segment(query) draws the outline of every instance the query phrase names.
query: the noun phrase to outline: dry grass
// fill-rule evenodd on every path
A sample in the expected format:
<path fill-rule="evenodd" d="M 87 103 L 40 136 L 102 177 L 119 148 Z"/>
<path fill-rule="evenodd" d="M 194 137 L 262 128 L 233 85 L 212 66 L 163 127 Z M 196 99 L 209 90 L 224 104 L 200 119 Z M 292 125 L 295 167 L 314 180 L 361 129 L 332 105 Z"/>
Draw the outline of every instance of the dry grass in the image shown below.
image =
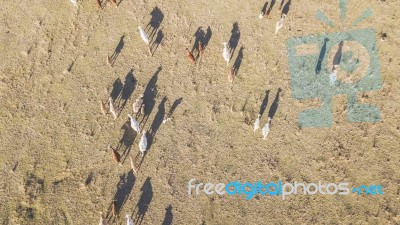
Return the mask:
<path fill-rule="evenodd" d="M 173 224 L 257 224 L 367 223 L 392 224 L 400 223 L 399 208 L 400 119 L 399 114 L 400 100 L 398 42 L 399 32 L 399 7 L 396 1 L 349 1 L 348 23 L 355 20 L 366 7 L 372 7 L 374 16 L 360 24 L 360 28 L 372 27 L 387 34 L 386 40 L 378 43 L 384 86 L 382 90 L 366 93 L 368 98 L 360 96 L 363 102 L 377 105 L 382 113 L 382 123 L 348 123 L 345 116 L 345 98 L 334 101 L 334 123 L 331 129 L 300 129 L 297 124 L 297 114 L 319 101 L 301 102 L 292 99 L 285 41 L 290 37 L 335 32 L 331 28 L 314 19 L 317 9 L 325 12 L 335 23 L 339 23 L 339 10 L 335 2 L 299 0 L 293 2 L 283 28 L 273 36 L 280 13 L 276 4 L 270 14 L 271 19 L 257 19 L 263 2 L 255 4 L 244 1 L 203 1 L 122 1 L 118 8 L 108 4 L 98 11 L 96 1 L 79 1 L 79 8 L 73 7 L 69 1 L 34 0 L 28 4 L 7 0 L 1 14 L 0 44 L 0 144 L 1 148 L 0 167 L 0 224 L 96 224 L 101 211 L 106 215 L 110 203 L 117 191 L 117 183 L 132 169 L 128 158 L 121 167 L 112 161 L 107 146 L 117 146 L 124 133 L 123 126 L 133 103 L 143 92 L 158 67 L 162 66 L 153 89 L 148 92 L 155 96 L 153 104 L 146 102 L 146 113 L 149 117 L 143 129 L 149 130 L 157 117 L 163 110 L 167 114 L 176 99 L 184 98 L 171 115 L 172 121 L 159 126 L 146 156 L 138 171 L 128 198 L 118 211 L 120 215 L 132 214 L 140 201 L 144 202 L 141 189 L 147 178 L 151 177 L 152 197 L 143 220 L 143 224 L 162 224 L 167 214 L 166 207 L 172 205 Z M 262 196 L 247 202 L 244 197 L 218 196 L 187 196 L 187 182 L 192 178 L 207 182 L 252 181 L 291 180 L 313 182 L 320 180 L 331 182 L 347 181 L 353 184 L 383 184 L 384 196 L 292 196 L 284 201 L 279 198 Z M 98 102 L 109 95 L 116 77 L 124 81 L 126 74 L 133 68 L 137 84 L 125 107 L 118 112 L 118 119 L 102 115 Z M 165 15 L 162 23 L 164 38 L 151 58 L 139 35 L 136 27 L 150 22 L 150 13 L 157 5 Z M 230 65 L 234 63 L 240 47 L 245 45 L 243 60 L 232 85 L 228 85 L 226 64 L 222 57 L 222 42 L 229 41 L 233 22 L 238 22 L 241 36 Z M 267 141 L 262 140 L 260 131 L 253 133 L 253 125 L 266 91 L 270 90 L 267 108 L 261 119 L 261 125 L 265 124 L 268 112 L 279 87 L 281 90 L 277 112 L 272 121 L 270 134 Z M 212 37 L 205 49 L 205 57 L 191 65 L 181 50 L 196 44 L 193 35 L 199 26 L 212 28 Z M 122 35 L 126 35 L 124 46 L 112 68 L 103 59 L 113 52 Z M 137 155 L 139 137 L 135 137 L 129 156 Z M 126 222 L 121 215 L 117 223 Z M 168 99 L 160 105 L 165 95 Z M 125 148 L 122 142 L 121 154 Z"/>

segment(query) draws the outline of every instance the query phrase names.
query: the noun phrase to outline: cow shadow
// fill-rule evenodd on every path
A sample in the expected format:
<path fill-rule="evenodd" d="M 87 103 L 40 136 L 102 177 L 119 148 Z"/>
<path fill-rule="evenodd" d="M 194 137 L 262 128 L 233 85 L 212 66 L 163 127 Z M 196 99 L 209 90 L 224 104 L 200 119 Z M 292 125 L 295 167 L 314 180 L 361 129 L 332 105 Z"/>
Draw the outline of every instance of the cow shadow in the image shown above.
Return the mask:
<path fill-rule="evenodd" d="M 137 206 L 132 216 L 132 218 L 136 218 L 134 220 L 134 224 L 140 225 L 142 223 L 143 219 L 147 212 L 153 197 L 153 191 L 152 189 L 151 178 L 149 177 L 148 176 L 141 189 L 142 193 L 142 194 L 137 204 Z"/>
<path fill-rule="evenodd" d="M 158 48 L 158 47 L 161 43 L 164 37 L 164 32 L 163 34 L 162 29 L 158 30 L 156 38 L 151 45 L 151 50 L 150 50 L 152 55 L 154 55 L 154 54 Z"/>
<path fill-rule="evenodd" d="M 165 214 L 164 219 L 162 223 L 162 225 L 171 225 L 173 220 L 172 206 L 170 205 L 166 208 L 165 209 Z"/>
<path fill-rule="evenodd" d="M 206 47 L 207 47 L 210 40 L 212 36 L 212 31 L 210 26 L 209 25 L 206 31 L 206 33 L 204 39 L 202 43 L 203 43 L 203 48 L 206 49 Z"/>
<path fill-rule="evenodd" d="M 120 78 L 118 78 L 114 81 L 113 85 L 112 90 L 110 94 L 111 100 L 112 98 L 113 103 L 116 102 L 120 95 L 122 91 L 123 87 L 123 85 Z"/>
<path fill-rule="evenodd" d="M 322 62 L 324 58 L 326 53 L 327 43 L 329 40 L 330 39 L 326 38 L 324 39 L 324 43 L 322 47 L 319 55 L 317 64 L 315 70 L 316 75 L 319 75 L 322 68 Z"/>
<path fill-rule="evenodd" d="M 198 47 L 199 41 L 202 43 L 203 43 L 205 37 L 205 33 L 201 26 L 200 26 L 196 31 L 194 35 L 195 38 L 191 52 L 192 54 L 195 49 L 196 49 L 197 52 L 199 52 L 199 45 Z"/>
<path fill-rule="evenodd" d="M 109 58 L 109 63 L 110 61 L 111 66 L 113 66 L 115 62 L 122 50 L 124 46 L 124 41 L 125 35 L 121 36 L 120 40 L 113 53 Z"/>
<path fill-rule="evenodd" d="M 170 118 L 176 109 L 181 103 L 183 99 L 184 98 L 178 98 L 180 99 L 176 99 L 170 109 L 166 117 L 166 118 Z"/>
<path fill-rule="evenodd" d="M 265 96 L 260 107 L 259 113 L 260 117 L 263 115 L 267 106 L 269 97 L 270 90 L 268 90 L 265 92 Z"/>
<path fill-rule="evenodd" d="M 276 0 L 272 0 L 268 9 L 266 12 L 266 16 L 269 16 L 276 2 Z"/>
<path fill-rule="evenodd" d="M 263 6 L 261 10 L 262 15 L 265 15 L 268 5 L 268 1 L 266 1 Z"/>
<path fill-rule="evenodd" d="M 289 13 L 291 2 L 291 0 L 288 0 L 288 1 L 284 6 L 282 10 L 281 19 L 283 15 L 287 15 Z"/>
<path fill-rule="evenodd" d="M 154 141 L 155 136 L 163 121 L 165 114 L 165 103 L 167 99 L 168 98 L 164 97 L 158 107 L 158 110 L 151 125 L 149 132 L 148 144 L 148 148 L 150 148 Z"/>
<path fill-rule="evenodd" d="M 149 117 L 154 107 L 155 103 L 155 98 L 157 93 L 157 89 L 156 84 L 158 79 L 158 75 L 161 71 L 162 69 L 161 65 L 154 74 L 150 80 L 147 84 L 143 94 L 143 101 L 145 105 L 144 112 L 145 110 L 145 115 L 143 115 L 143 117 L 140 123 L 142 124 L 141 128 L 142 127 L 146 124 Z"/>
<path fill-rule="evenodd" d="M 130 126 L 130 121 L 128 120 L 121 128 L 122 131 L 123 129 L 123 134 L 116 149 L 118 151 L 122 148 L 124 148 L 122 153 L 121 156 L 121 163 L 124 163 L 130 152 L 132 148 L 133 143 L 137 136 L 137 134 Z"/>
<path fill-rule="evenodd" d="M 130 170 L 126 175 L 124 172 L 124 174 L 120 176 L 120 180 L 117 184 L 117 190 L 115 194 L 114 195 L 114 200 L 116 204 L 116 209 L 117 215 L 118 215 L 128 199 L 133 189 L 136 179 L 133 173 L 133 170 Z M 111 217 L 112 205 L 114 203 L 111 203 L 108 209 L 108 211 L 106 217 L 110 223 L 114 223 L 116 219 L 115 217 Z"/>
<path fill-rule="evenodd" d="M 239 52 L 233 65 L 234 73 L 235 77 L 236 76 L 241 65 L 243 58 L 243 52 L 244 48 L 242 45 L 239 50 Z"/>
<path fill-rule="evenodd" d="M 279 88 L 274 100 L 271 106 L 269 111 L 268 116 L 268 118 L 269 116 L 272 120 L 275 115 L 279 105 L 279 95 L 282 90 L 283 89 Z"/>
<path fill-rule="evenodd" d="M 128 100 L 132 94 L 134 92 L 136 83 L 135 80 L 133 73 L 133 69 L 131 69 L 126 76 L 125 79 L 124 85 L 121 92 L 121 96 L 120 101 L 122 101 L 122 105 L 120 106 L 120 110 L 122 110 L 125 106 Z"/>
<path fill-rule="evenodd" d="M 207 49 L 206 48 L 212 36 L 212 32 L 210 27 L 209 25 L 206 31 L 206 33 L 201 26 L 197 29 L 197 30 L 194 35 L 195 38 L 191 52 L 192 53 L 193 53 L 195 49 L 197 52 L 197 57 L 195 58 L 198 58 L 200 53 L 199 44 L 200 41 L 203 46 L 203 49 Z"/>
<path fill-rule="evenodd" d="M 160 9 L 156 6 L 152 11 L 150 14 L 151 16 L 151 18 L 149 22 L 146 26 L 146 29 L 149 35 L 149 37 L 152 41 L 157 32 L 164 18 L 164 15 Z"/>
<path fill-rule="evenodd" d="M 235 22 L 231 31 L 231 36 L 228 43 L 230 49 L 231 59 L 235 51 L 237 46 L 240 39 L 240 32 L 238 24 L 238 22 Z"/>
<path fill-rule="evenodd" d="M 342 54 L 344 42 L 342 40 L 339 44 L 339 46 L 338 50 L 335 54 L 333 61 L 333 65 L 338 65 L 336 66 L 340 65 L 341 60 L 342 58 Z"/>

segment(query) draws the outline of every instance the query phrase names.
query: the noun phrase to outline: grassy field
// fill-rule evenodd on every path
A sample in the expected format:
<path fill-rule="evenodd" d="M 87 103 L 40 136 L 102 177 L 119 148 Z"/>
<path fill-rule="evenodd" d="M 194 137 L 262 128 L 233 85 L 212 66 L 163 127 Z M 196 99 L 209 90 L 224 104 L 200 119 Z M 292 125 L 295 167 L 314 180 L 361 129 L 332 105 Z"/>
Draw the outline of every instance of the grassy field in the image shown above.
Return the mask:
<path fill-rule="evenodd" d="M 395 1 L 349 1 L 346 24 L 352 24 L 368 7 L 374 14 L 355 28 L 375 28 L 382 75 L 383 89 L 358 95 L 360 102 L 376 105 L 381 110 L 382 121 L 375 123 L 349 123 L 346 117 L 346 96 L 340 95 L 333 99 L 333 123 L 331 128 L 299 128 L 298 114 L 311 107 L 317 107 L 322 103 L 317 99 L 298 101 L 292 95 L 286 44 L 289 38 L 338 31 L 315 19 L 316 10 L 321 10 L 336 24 L 340 24 L 340 12 L 337 1 L 293 0 L 283 28 L 274 36 L 275 26 L 281 15 L 278 1 L 272 9 L 269 19 L 257 19 L 265 1 L 184 1 L 122 0 L 117 7 L 109 3 L 99 10 L 95 0 L 81 0 L 75 8 L 69 1 L 33 0 L 29 1 L 3 1 L 3 9 L 0 14 L 0 72 L 0 220 L 1 224 L 97 224 L 101 212 L 111 224 L 126 224 L 125 214 L 133 214 L 137 223 L 148 224 L 400 224 L 400 118 L 399 45 L 400 5 Z M 384 195 L 312 196 L 294 195 L 283 201 L 280 197 L 260 196 L 247 201 L 244 196 L 188 195 L 187 186 L 191 177 L 203 182 L 257 181 L 348 182 L 353 185 L 381 184 L 384 188 Z M 149 148 L 137 175 L 132 174 L 128 155 L 134 157 L 139 153 L 138 143 L 141 135 L 135 135 L 128 127 L 128 116 L 134 102 L 144 92 L 147 118 L 141 126 L 148 131 Z M 209 40 L 203 56 L 192 66 L 186 58 L 185 48 L 192 49 L 195 41 L 194 35 L 200 26 Z M 234 82 L 228 83 L 228 68 L 222 57 L 223 42 L 228 42 L 233 32 L 238 42 L 229 66 L 239 65 Z M 152 58 L 139 35 L 138 26 L 146 26 L 153 17 L 160 23 L 150 23 L 158 28 L 152 41 L 157 40 Z M 266 141 L 262 139 L 261 131 L 253 132 L 253 125 L 263 101 L 268 103 L 260 121 L 263 126 L 269 115 L 273 115 L 270 133 Z M 101 114 L 100 101 L 106 101 L 112 94 L 121 110 L 117 119 Z M 121 167 L 113 161 L 108 145 L 119 149 L 123 162 Z M 113 199 L 117 200 L 119 219 L 110 215 L 110 204 Z M 112 56 L 116 49 L 118 53 L 112 66 L 107 64 L 106 56 Z M 386 41 L 380 42 L 379 32 L 387 33 Z M 168 116 L 172 119 L 164 124 L 161 120 Z"/>

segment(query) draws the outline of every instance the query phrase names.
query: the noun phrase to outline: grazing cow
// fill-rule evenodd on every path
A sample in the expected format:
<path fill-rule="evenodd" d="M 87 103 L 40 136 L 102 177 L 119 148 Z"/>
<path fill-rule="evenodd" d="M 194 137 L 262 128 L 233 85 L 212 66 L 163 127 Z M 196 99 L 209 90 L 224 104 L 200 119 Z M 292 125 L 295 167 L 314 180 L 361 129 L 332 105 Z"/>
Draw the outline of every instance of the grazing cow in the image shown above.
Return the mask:
<path fill-rule="evenodd" d="M 109 110 L 113 116 L 114 117 L 114 121 L 117 117 L 117 111 L 116 107 L 117 108 L 113 102 L 112 98 L 110 96 L 109 98 Z"/>
<path fill-rule="evenodd" d="M 284 20 L 286 16 L 284 13 L 278 22 L 277 21 L 275 33 L 276 35 L 278 31 L 282 28 L 284 24 Z"/>
<path fill-rule="evenodd" d="M 131 115 L 132 114 L 128 114 L 128 116 L 130 120 L 130 124 L 133 130 L 137 132 L 138 133 L 140 133 L 140 126 L 139 122 L 134 119 Z"/>
<path fill-rule="evenodd" d="M 263 138 L 264 139 L 266 139 L 270 131 L 270 123 L 271 119 L 269 116 L 267 122 L 265 125 L 262 130 Z"/>
<path fill-rule="evenodd" d="M 234 78 L 234 68 L 232 68 L 234 67 L 230 68 L 228 75 L 228 80 L 231 84 L 233 82 Z"/>
<path fill-rule="evenodd" d="M 149 45 L 150 44 L 148 36 L 144 30 L 141 26 L 138 26 L 138 27 L 140 34 L 140 35 L 142 39 L 146 44 L 147 45 Z"/>
<path fill-rule="evenodd" d="M 147 143 L 146 130 L 143 130 L 141 139 L 140 140 L 139 145 L 139 149 L 141 153 L 142 157 L 143 157 L 145 152 L 147 149 Z"/>
<path fill-rule="evenodd" d="M 112 154 L 113 160 L 121 165 L 120 157 L 121 159 L 121 157 L 117 150 L 116 150 L 109 145 L 108 147 L 111 151 L 112 149 Z"/>
<path fill-rule="evenodd" d="M 223 42 L 224 47 L 222 55 L 224 59 L 227 63 L 227 65 L 229 65 L 230 57 L 231 59 L 231 54 L 229 50 L 229 47 L 227 42 Z"/>
<path fill-rule="evenodd" d="M 192 63 L 190 64 L 195 64 L 195 61 L 193 55 L 188 49 L 187 47 L 186 49 L 186 53 L 188 60 Z"/>
<path fill-rule="evenodd" d="M 138 113 L 139 112 L 143 102 L 143 96 L 145 95 L 141 94 L 136 100 L 133 104 L 133 111 L 134 113 Z"/>

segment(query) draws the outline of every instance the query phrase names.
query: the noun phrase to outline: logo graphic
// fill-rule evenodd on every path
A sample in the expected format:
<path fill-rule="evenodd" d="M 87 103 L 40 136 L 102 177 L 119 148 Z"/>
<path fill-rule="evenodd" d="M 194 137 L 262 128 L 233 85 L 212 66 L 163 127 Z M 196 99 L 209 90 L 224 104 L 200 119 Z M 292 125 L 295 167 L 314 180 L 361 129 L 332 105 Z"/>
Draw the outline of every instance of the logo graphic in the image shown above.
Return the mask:
<path fill-rule="evenodd" d="M 332 100 L 334 96 L 344 94 L 347 96 L 347 119 L 351 122 L 377 122 L 381 120 L 380 111 L 376 106 L 369 104 L 363 104 L 358 101 L 358 94 L 364 92 L 374 91 L 382 88 L 382 79 L 376 42 L 376 33 L 374 29 L 344 30 L 344 24 L 348 0 L 339 0 L 339 5 L 341 12 L 341 29 L 339 32 L 320 35 L 314 35 L 292 38 L 288 40 L 287 44 L 290 74 L 292 86 L 292 97 L 298 100 L 321 99 L 321 108 L 305 110 L 299 114 L 299 125 L 302 127 L 332 127 Z M 351 29 L 359 23 L 372 15 L 372 11 L 368 9 L 355 21 L 347 28 Z M 317 11 L 316 18 L 337 29 L 337 26 L 326 16 L 321 11 Z"/>
<path fill-rule="evenodd" d="M 237 180 L 227 183 L 219 183 L 215 184 L 211 183 L 196 183 L 196 179 L 192 178 L 188 183 L 188 194 L 191 195 L 193 194 L 198 195 L 203 192 L 207 195 L 211 195 L 215 194 L 220 195 L 241 195 L 245 196 L 246 200 L 251 200 L 255 195 L 270 196 L 281 196 L 284 201 L 288 197 L 286 196 L 299 194 L 308 195 L 314 195 L 318 194 L 323 195 L 348 195 L 351 193 L 361 195 L 383 195 L 383 186 L 379 184 L 377 185 L 365 185 L 349 187 L 349 183 L 343 182 L 338 184 L 334 183 L 325 183 L 321 181 L 317 183 L 305 183 L 294 181 L 294 183 L 284 182 L 283 181 L 264 183 L 260 180 L 256 182 L 246 182 L 242 183 Z"/>

